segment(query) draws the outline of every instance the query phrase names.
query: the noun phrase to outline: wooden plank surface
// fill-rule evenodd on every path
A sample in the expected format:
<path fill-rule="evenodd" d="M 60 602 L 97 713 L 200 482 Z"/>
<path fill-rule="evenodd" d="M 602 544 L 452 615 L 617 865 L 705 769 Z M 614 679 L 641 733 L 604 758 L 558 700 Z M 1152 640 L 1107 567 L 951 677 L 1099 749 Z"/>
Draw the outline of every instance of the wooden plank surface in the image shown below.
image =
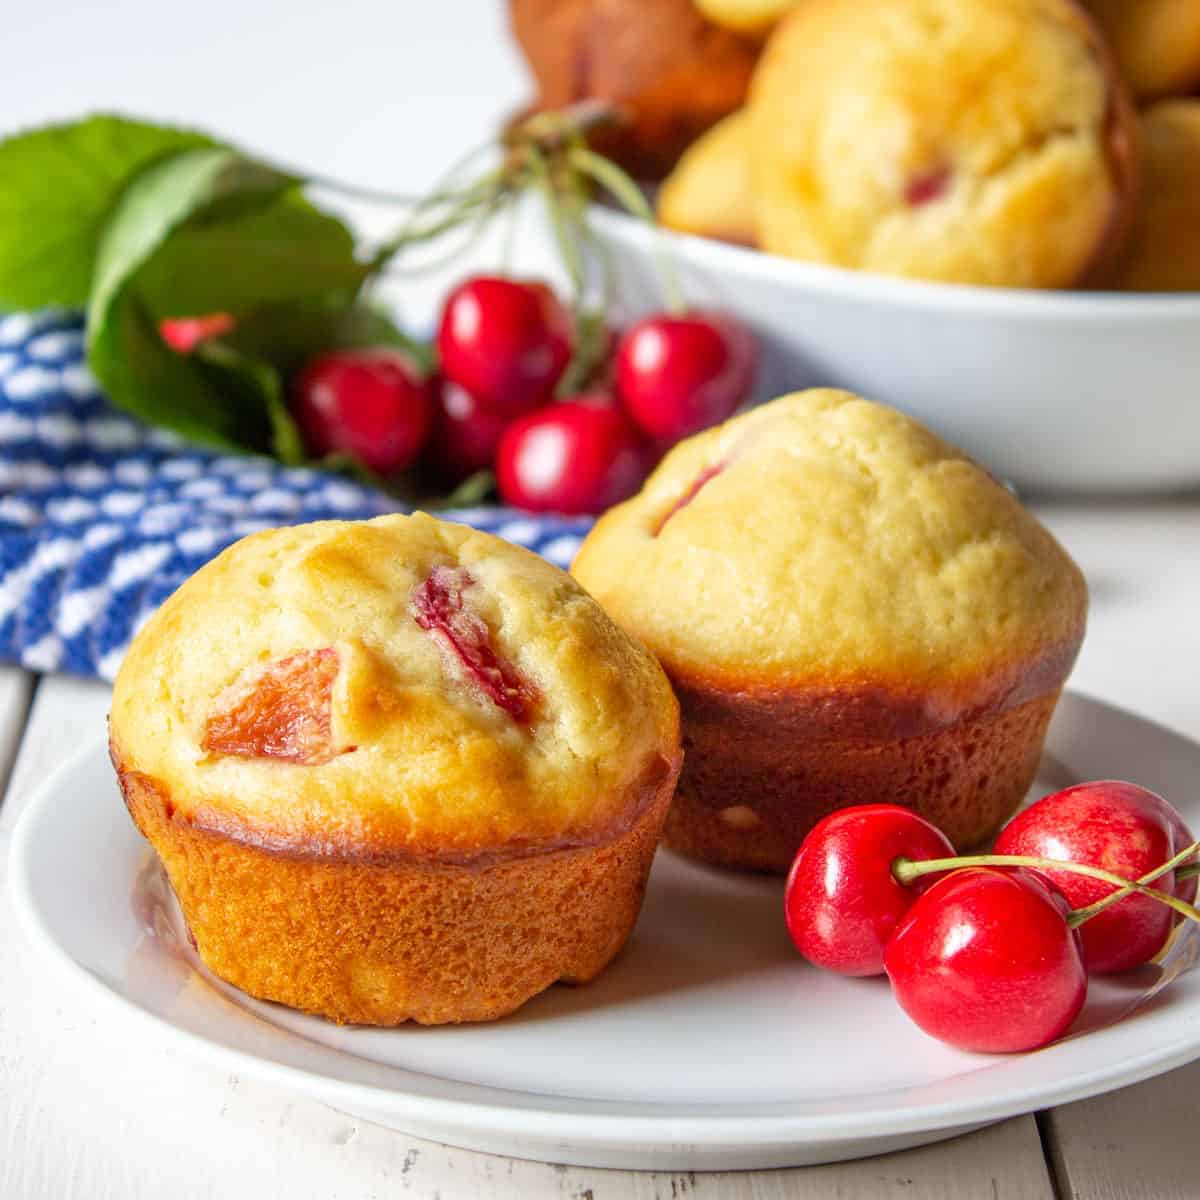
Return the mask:
<path fill-rule="evenodd" d="M 1033 1117 L 1021 1118 L 947 1142 L 862 1161 L 790 1170 L 729 1173 L 640 1173 L 543 1166 L 423 1144 L 403 1182 L 401 1193 L 428 1197 L 440 1189 L 446 1197 L 569 1197 L 575 1200 L 745 1200 L 807 1200 L 834 1196 L 848 1200 L 1010 1200 L 1054 1197 Z M 448 1181 L 454 1181 L 454 1191 L 444 1190 Z"/>
<path fill-rule="evenodd" d="M 0 899 L 0 941 L 13 950 L 0 957 L 0 1194 L 6 1200 L 43 1200 L 62 1197 L 183 1200 L 244 1195 L 269 1200 L 379 1196 L 491 1198 L 498 1200 L 710 1200 L 775 1200 L 830 1196 L 856 1200 L 926 1197 L 949 1200 L 1050 1200 L 1052 1192 L 1033 1117 L 1017 1119 L 957 1140 L 867 1161 L 804 1169 L 733 1174 L 641 1173 L 554 1166 L 473 1153 L 418 1140 L 348 1117 L 319 1104 L 194 1061 L 186 1055 L 142 1047 L 135 1028 L 71 991 L 8 929 L 6 902 Z M 108 695 L 104 686 L 48 677 L 38 688 L 6 803 L 0 809 L 0 843 L 4 842 L 30 790 L 75 748 L 102 735 Z M 0 709 L 15 720 L 21 709 L 19 688 L 6 707 L 0 687 Z"/>
<path fill-rule="evenodd" d="M 1055 1109 L 1042 1118 L 1049 1132 L 1055 1174 L 1063 1200 L 1193 1200 L 1200 1195 L 1200 1170 L 1197 1158 L 1197 1128 L 1200 1121 L 1200 1061 L 1127 1089 Z"/>
<path fill-rule="evenodd" d="M 103 683 L 60 676 L 47 676 L 38 681 L 5 798 L 0 808 L 0 833 L 8 834 L 32 791 L 63 762 L 84 746 L 104 737 L 110 689 Z M 17 731 L 7 728 L 0 731 L 0 743 L 12 744 Z M 0 700 L 0 717 L 19 715 L 15 703 L 6 710 Z"/>

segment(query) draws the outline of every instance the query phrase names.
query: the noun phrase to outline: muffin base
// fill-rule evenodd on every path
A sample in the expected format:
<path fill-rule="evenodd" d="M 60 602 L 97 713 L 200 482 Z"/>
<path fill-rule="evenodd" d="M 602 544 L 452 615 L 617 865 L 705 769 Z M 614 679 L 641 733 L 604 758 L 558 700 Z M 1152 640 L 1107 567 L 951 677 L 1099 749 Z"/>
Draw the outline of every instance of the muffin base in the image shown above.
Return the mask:
<path fill-rule="evenodd" d="M 857 804 L 887 802 L 911 807 L 938 826 L 960 850 L 990 838 L 1019 805 L 1035 776 L 1046 731 L 1060 691 L 914 736 L 889 738 L 869 736 L 786 736 L 787 716 L 781 711 L 779 721 L 763 720 L 762 705 L 737 720 L 737 699 L 715 702 L 714 697 L 679 688 L 684 724 L 685 761 L 664 834 L 665 844 L 689 856 L 730 868 L 786 873 L 801 842 L 815 823 L 834 810 Z"/>
<path fill-rule="evenodd" d="M 640 910 L 648 874 L 672 794 L 675 774 L 664 762 L 632 824 L 609 842 L 465 864 L 395 857 L 390 860 L 282 852 L 203 827 L 184 815 L 165 787 L 140 773 L 123 769 L 115 752 L 114 761 L 130 815 L 161 857 L 202 962 L 219 977 L 251 995 L 345 1023 L 391 1026 L 411 1020 L 425 1025 L 491 1020 L 508 1014 L 556 981 L 582 983 L 594 978 L 625 944 Z"/>

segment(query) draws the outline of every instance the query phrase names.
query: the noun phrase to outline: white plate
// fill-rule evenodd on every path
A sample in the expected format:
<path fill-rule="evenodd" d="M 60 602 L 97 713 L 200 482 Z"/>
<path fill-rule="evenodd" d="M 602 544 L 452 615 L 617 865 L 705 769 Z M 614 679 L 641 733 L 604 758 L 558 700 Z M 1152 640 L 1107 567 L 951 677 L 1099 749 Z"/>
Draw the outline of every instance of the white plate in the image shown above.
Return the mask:
<path fill-rule="evenodd" d="M 762 396 L 768 397 L 810 386 L 839 386 L 904 409 L 1022 488 L 1040 492 L 1165 490 L 1200 483 L 1200 406 L 1196 402 L 1196 380 L 1200 375 L 1200 294 L 1087 293 L 979 287 L 896 278 L 787 259 L 716 241 L 663 231 L 660 235 L 691 302 L 728 308 L 750 322 L 763 338 Z M 598 206 L 593 224 L 618 266 L 619 299 L 630 314 L 662 307 L 659 267 L 645 223 Z"/>
<path fill-rule="evenodd" d="M 1200 972 L 1160 986 L 1196 957 L 1197 938 L 1178 938 L 1163 972 L 1153 968 L 1095 986 L 1075 1035 L 1039 1053 L 1002 1058 L 962 1054 L 925 1037 L 904 1019 L 882 980 L 848 981 L 809 969 L 792 951 L 781 923 L 779 882 L 708 871 L 663 852 L 656 863 L 641 920 L 628 948 L 598 981 L 584 988 L 554 988 L 505 1021 L 481 1026 L 379 1030 L 339 1027 L 243 996 L 197 969 L 180 935 L 153 857 L 125 814 L 103 748 L 96 745 L 65 766 L 32 798 L 16 829 L 12 851 L 12 895 L 23 924 L 37 944 L 99 997 L 137 1020 L 130 1035 L 172 1041 L 230 1069 L 297 1089 L 342 1110 L 423 1137 L 482 1150 L 583 1165 L 677 1169 L 797 1165 L 867 1155 L 944 1138 L 998 1119 L 1130 1084 L 1200 1056 Z M 1066 696 L 1055 719 L 1038 787 L 1043 791 L 1085 778 L 1125 776 L 1167 793 L 1199 827 L 1200 746 L 1124 712 L 1076 695 Z"/>

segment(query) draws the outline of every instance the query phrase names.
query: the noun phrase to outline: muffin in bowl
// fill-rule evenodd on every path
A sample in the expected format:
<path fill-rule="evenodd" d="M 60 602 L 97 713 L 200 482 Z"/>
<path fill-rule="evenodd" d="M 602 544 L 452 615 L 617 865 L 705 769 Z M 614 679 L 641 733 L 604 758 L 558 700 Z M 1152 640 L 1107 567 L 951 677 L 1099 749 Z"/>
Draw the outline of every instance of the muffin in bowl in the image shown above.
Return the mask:
<path fill-rule="evenodd" d="M 753 79 L 749 107 L 759 246 L 771 253 L 822 263 L 929 280 L 1009 287 L 1055 288 L 1100 282 L 1121 248 L 1136 200 L 1136 118 L 1099 31 L 1074 0 L 854 0 L 822 0 L 798 5 L 773 32 Z"/>
<path fill-rule="evenodd" d="M 784 872 L 808 829 L 835 808 L 882 800 L 913 806 L 963 848 L 986 839 L 1017 807 L 1034 775 L 1049 718 L 1082 639 L 1086 613 L 1086 584 L 1067 554 L 1011 493 L 948 444 L 895 410 L 838 391 L 817 390 L 784 397 L 684 442 L 669 454 L 638 496 L 605 514 L 582 546 L 572 571 L 614 617 L 658 656 L 677 691 L 683 714 L 685 762 L 664 835 L 667 844 L 707 861 L 733 867 Z"/>
<path fill-rule="evenodd" d="M 657 200 L 657 217 L 662 226 L 681 232 L 751 246 L 756 242 L 752 173 L 748 142 L 748 118 L 745 110 L 739 110 L 722 120 L 691 145 L 659 189 Z"/>
<path fill-rule="evenodd" d="M 1138 100 L 1143 100 L 1183 94 L 1200 88 L 1200 7 L 1195 0 L 1086 0 L 1086 5 L 1102 28 L 1110 43 L 1119 68 Z"/>
<path fill-rule="evenodd" d="M 1200 292 L 1200 97 L 1159 101 L 1142 110 L 1140 115 L 1145 155 L 1145 193 L 1115 283 L 1126 289 L 1140 291 Z"/>
<path fill-rule="evenodd" d="M 199 571 L 170 598 L 136 638 L 117 676 L 110 720 L 111 751 L 128 809 L 163 861 L 201 959 L 215 974 L 249 993 L 342 1022 L 384 1025 L 488 1020 L 506 1014 L 557 980 L 586 982 L 612 960 L 632 929 L 680 763 L 677 705 L 661 669 L 565 572 L 497 538 L 418 514 L 277 529 L 242 540 Z"/>
<path fill-rule="evenodd" d="M 742 104 L 762 44 L 758 38 L 736 33 L 707 21 L 691 0 L 509 0 L 511 28 L 537 86 L 534 111 L 558 109 L 586 99 L 610 102 L 625 119 L 615 127 L 592 134 L 592 144 L 641 179 L 658 180 L 668 173 L 686 147 L 705 130 Z"/>

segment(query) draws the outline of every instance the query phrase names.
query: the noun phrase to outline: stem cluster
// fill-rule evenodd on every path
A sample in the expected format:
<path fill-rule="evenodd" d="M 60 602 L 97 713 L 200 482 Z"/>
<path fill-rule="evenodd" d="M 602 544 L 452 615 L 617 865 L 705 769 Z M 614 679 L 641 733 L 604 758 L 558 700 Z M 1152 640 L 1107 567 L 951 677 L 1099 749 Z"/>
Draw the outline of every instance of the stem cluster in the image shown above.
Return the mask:
<path fill-rule="evenodd" d="M 510 126 L 499 143 L 481 146 L 458 162 L 428 196 L 412 204 L 407 218 L 395 234 L 378 245 L 369 262 L 371 276 L 375 278 L 407 251 L 459 235 L 445 254 L 421 264 L 420 272 L 435 269 L 463 253 L 481 235 L 495 217 L 507 212 L 515 224 L 517 202 L 530 191 L 541 194 L 560 256 L 571 282 L 577 329 L 591 324 L 586 308 L 595 281 L 607 298 L 613 290 L 613 266 L 593 233 L 586 211 L 595 193 L 606 194 L 629 213 L 655 229 L 654 214 L 640 187 L 623 169 L 588 147 L 587 135 L 625 119 L 619 107 L 592 99 L 564 109 L 535 114 Z M 580 337 L 558 392 L 565 394 L 589 377 L 604 348 L 603 337 Z M 660 240 L 655 239 L 654 248 L 666 308 L 675 314 L 684 311 L 683 296 L 677 276 Z M 480 166 L 499 149 L 499 164 Z M 599 264 L 599 281 L 592 279 L 592 264 Z"/>

